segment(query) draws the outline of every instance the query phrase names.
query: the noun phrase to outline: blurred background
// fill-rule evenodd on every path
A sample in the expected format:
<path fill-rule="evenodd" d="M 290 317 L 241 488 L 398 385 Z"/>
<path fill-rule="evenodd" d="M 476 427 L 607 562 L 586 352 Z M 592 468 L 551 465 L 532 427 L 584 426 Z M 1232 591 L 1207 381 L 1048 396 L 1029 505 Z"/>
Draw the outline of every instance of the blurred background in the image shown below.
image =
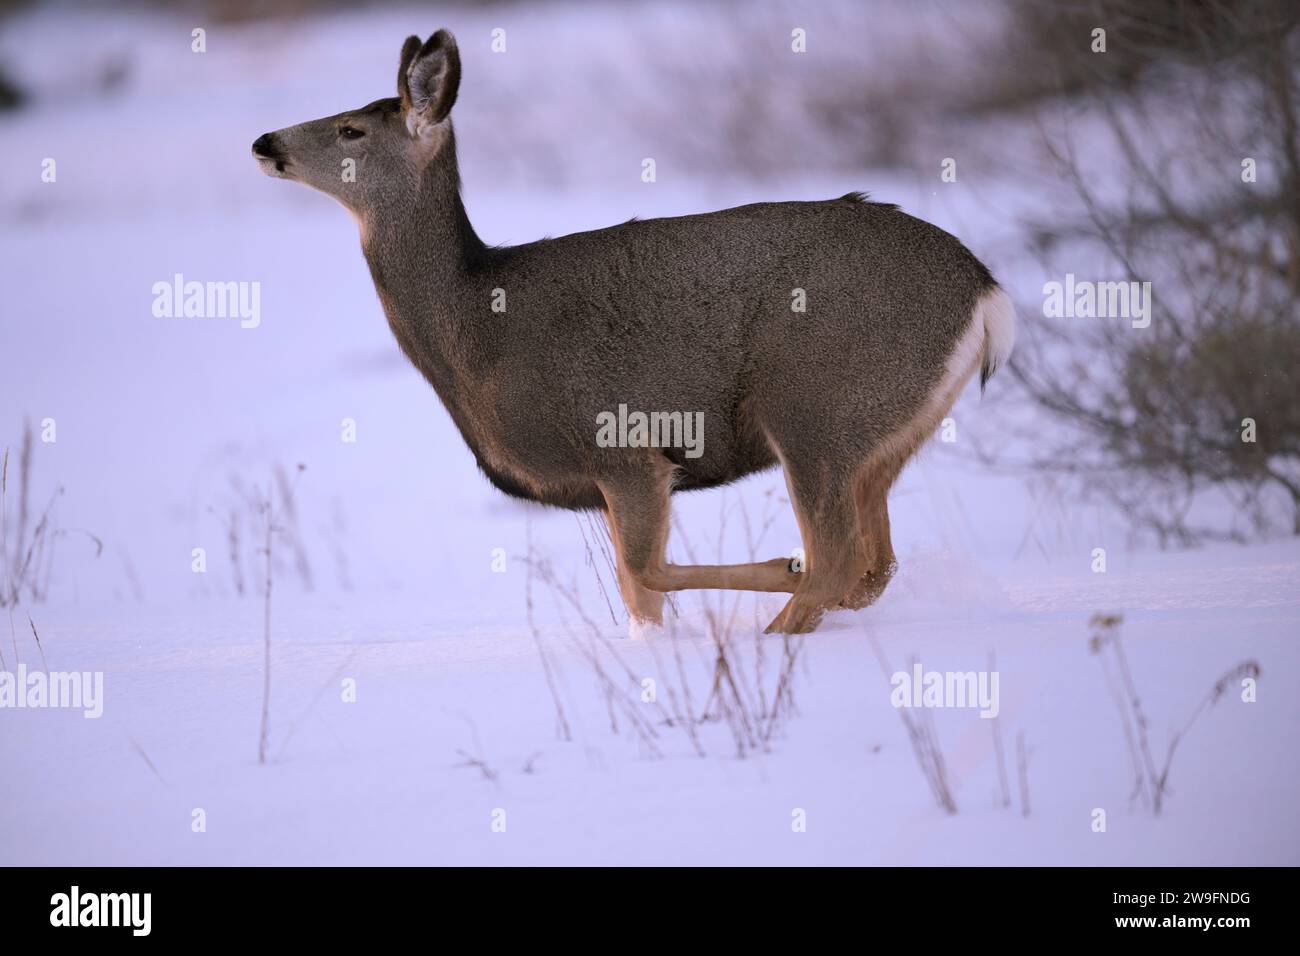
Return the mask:
<path fill-rule="evenodd" d="M 270 488 L 290 505 L 284 577 L 303 590 L 382 589 L 460 594 L 474 615 L 517 610 L 517 583 L 481 574 L 493 549 L 522 550 L 526 522 L 555 547 L 582 547 L 573 516 L 528 509 L 490 490 L 432 392 L 398 353 L 375 297 L 352 221 L 325 196 L 259 175 L 248 148 L 260 133 L 392 95 L 401 40 L 446 26 L 458 36 L 465 72 L 455 116 L 468 214 L 486 242 L 513 243 L 640 218 L 697 212 L 760 200 L 829 198 L 859 189 L 952 231 L 989 265 L 1019 303 L 1020 341 L 1011 369 L 957 406 L 955 442 L 936 443 L 896 492 L 900 554 L 959 552 L 985 566 L 1079 561 L 1093 546 L 1187 547 L 1214 540 L 1294 542 L 1300 531 L 1300 7 L 1286 0 L 733 2 L 270 3 L 0 3 L 0 263 L 0 447 L 9 447 L 2 550 L 20 573 L 6 600 L 178 600 L 245 593 L 254 579 L 256 502 Z M 188 280 L 261 283 L 261 323 L 154 317 L 152 286 L 179 273 Z M 1046 318 L 1044 284 L 1078 280 L 1151 282 L 1154 306 L 1149 328 L 1118 318 Z M 715 527 L 726 496 L 693 496 L 680 506 Z M 734 494 L 784 493 L 777 475 L 747 481 Z M 780 547 L 798 546 L 793 520 L 781 517 Z M 194 548 L 205 549 L 209 573 L 192 574 Z M 655 182 L 641 180 L 644 159 L 655 159 Z"/>

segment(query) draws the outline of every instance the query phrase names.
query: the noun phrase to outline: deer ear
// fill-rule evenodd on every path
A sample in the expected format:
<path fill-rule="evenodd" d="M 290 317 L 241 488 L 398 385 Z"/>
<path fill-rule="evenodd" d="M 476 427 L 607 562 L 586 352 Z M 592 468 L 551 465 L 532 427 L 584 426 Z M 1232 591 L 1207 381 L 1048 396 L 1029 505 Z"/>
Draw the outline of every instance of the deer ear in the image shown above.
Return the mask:
<path fill-rule="evenodd" d="M 404 91 L 402 101 L 407 114 L 407 127 L 416 134 L 424 128 L 441 122 L 447 118 L 457 97 L 461 70 L 458 49 L 453 36 L 447 30 L 438 30 L 406 62 L 406 55 L 414 38 L 408 39 L 403 49 L 405 68 L 403 76 L 399 78 L 399 92 Z"/>
<path fill-rule="evenodd" d="M 410 65 L 423 43 L 418 36 L 412 35 L 405 40 L 401 51 L 397 79 L 397 89 L 403 112 L 410 110 L 411 100 L 407 73 Z"/>

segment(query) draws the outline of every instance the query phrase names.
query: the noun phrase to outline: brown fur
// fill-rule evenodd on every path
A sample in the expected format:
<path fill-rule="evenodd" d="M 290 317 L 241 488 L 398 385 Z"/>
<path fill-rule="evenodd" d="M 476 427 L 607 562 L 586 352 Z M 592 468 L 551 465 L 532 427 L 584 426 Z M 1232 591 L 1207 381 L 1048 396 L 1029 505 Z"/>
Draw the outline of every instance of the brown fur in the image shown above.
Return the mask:
<path fill-rule="evenodd" d="M 378 295 L 399 346 L 438 394 L 489 481 L 508 494 L 559 507 L 604 511 L 616 548 L 620 589 L 633 619 L 660 622 L 664 592 L 696 587 L 791 593 L 791 599 L 769 629 L 800 633 L 814 628 L 827 607 L 862 607 L 879 597 L 894 570 L 886 496 L 903 466 L 939 423 L 977 368 L 986 376 L 1010 353 L 1011 319 L 1006 300 L 987 270 L 960 242 L 936 227 L 855 193 L 827 202 L 762 203 L 700 215 L 642 221 L 511 247 L 487 247 L 474 232 L 462 202 L 451 117 L 460 82 L 460 58 L 452 35 L 440 30 L 424 43 L 409 37 L 400 54 L 397 98 L 261 136 L 253 148 L 266 173 L 306 183 L 340 200 L 355 216 Z M 793 573 L 786 558 L 729 566 L 672 565 L 665 560 L 672 493 L 721 485 L 781 463 L 807 554 L 806 573 Z M 597 418 L 619 406 L 702 415 L 707 436 L 697 457 L 680 448 L 602 447 L 596 442 Z M 351 157 L 359 170 L 355 183 L 341 180 L 338 168 Z M 807 295 L 807 313 L 790 310 L 795 288 Z M 507 296 L 504 314 L 490 309 L 499 289 Z"/>

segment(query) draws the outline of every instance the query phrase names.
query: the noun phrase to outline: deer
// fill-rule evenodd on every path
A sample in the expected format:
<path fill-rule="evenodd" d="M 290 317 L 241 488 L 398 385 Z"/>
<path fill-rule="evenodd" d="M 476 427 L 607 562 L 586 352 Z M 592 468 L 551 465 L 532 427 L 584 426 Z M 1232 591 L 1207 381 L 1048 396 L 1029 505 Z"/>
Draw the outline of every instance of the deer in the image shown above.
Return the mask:
<path fill-rule="evenodd" d="M 410 35 L 400 49 L 396 97 L 260 135 L 251 150 L 263 173 L 314 187 L 342 204 L 357 222 L 363 254 L 388 323 L 401 351 L 435 391 L 487 480 L 507 495 L 557 508 L 600 513 L 608 524 L 618 583 L 634 634 L 662 627 L 664 594 L 693 588 L 789 594 L 766 633 L 809 634 L 830 609 L 863 609 L 878 600 L 898 568 L 890 535 L 888 495 L 903 468 L 943 420 L 977 371 L 981 388 L 1010 355 L 1016 331 L 1013 302 L 984 265 L 958 239 L 934 225 L 856 192 L 828 201 L 764 202 L 700 214 L 642 220 L 516 245 L 488 246 L 475 233 L 463 203 L 452 115 L 461 82 L 461 58 L 453 34 L 441 28 L 426 40 Z M 803 557 L 718 565 L 672 563 L 666 556 L 673 494 L 715 488 L 779 465 L 802 541 Z M 630 433 L 624 442 L 597 441 L 600 421 L 621 407 L 701 416 L 705 436 L 692 451 Z"/>

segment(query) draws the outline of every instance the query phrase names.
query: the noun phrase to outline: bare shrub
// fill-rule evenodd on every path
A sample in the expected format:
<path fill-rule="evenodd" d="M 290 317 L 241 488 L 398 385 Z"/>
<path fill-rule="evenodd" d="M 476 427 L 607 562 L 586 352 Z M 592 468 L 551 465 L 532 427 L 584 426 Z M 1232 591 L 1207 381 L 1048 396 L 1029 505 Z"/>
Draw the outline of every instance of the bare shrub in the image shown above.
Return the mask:
<path fill-rule="evenodd" d="M 476 769 L 484 780 L 498 786 L 499 774 L 487 761 L 479 734 L 477 725 L 467 713 L 458 714 L 466 723 L 469 729 L 473 743 L 473 748 L 472 752 L 460 748 L 456 748 L 456 754 L 462 758 L 459 767 Z"/>
<path fill-rule="evenodd" d="M 22 599 L 39 604 L 47 599 L 54 577 L 56 551 L 59 542 L 72 536 L 91 542 L 96 559 L 102 555 L 105 545 L 99 537 L 83 529 L 62 527 L 57 518 L 57 504 L 66 492 L 61 484 L 55 485 L 39 515 L 32 511 L 34 444 L 31 423 L 25 423 L 16 463 L 11 461 L 11 451 L 7 446 L 0 461 L 0 572 L 0 607 L 14 608 Z M 16 487 L 15 516 L 9 518 L 10 482 L 11 471 L 15 474 Z"/>
<path fill-rule="evenodd" d="M 763 635 L 756 613 L 748 625 L 753 637 L 752 680 L 745 659 L 746 652 L 740 643 L 739 615 L 744 594 L 720 592 L 713 598 L 704 590 L 697 595 L 712 653 L 710 690 L 700 718 L 720 720 L 729 728 L 737 756 L 769 749 L 782 721 L 796 714 L 793 676 L 806 635 Z M 783 501 L 770 489 L 764 493 L 763 513 L 753 522 L 743 497 L 737 496 L 735 507 L 741 518 L 748 560 L 757 562 L 759 550 L 776 517 L 776 510 Z M 782 652 L 776 666 L 770 698 L 767 692 L 767 642 L 780 639 Z M 716 559 L 721 564 L 730 515 L 727 498 L 724 493 L 717 537 Z M 679 539 L 691 562 L 700 564 L 687 529 L 678 521 L 673 522 Z"/>
<path fill-rule="evenodd" d="M 264 657 L 263 668 L 264 676 L 262 705 L 259 738 L 259 763 L 265 764 L 269 746 L 271 674 L 271 604 L 273 585 L 273 546 L 275 533 L 274 492 L 269 487 L 262 502 L 265 533 L 264 553 L 266 561 L 264 587 Z"/>
<path fill-rule="evenodd" d="M 1082 494 L 1119 503 L 1138 529 L 1163 544 L 1186 545 L 1214 538 L 1238 540 L 1283 531 L 1300 535 L 1300 315 L 1300 91 L 1300 31 L 1296 5 L 1279 0 L 1162 2 L 1137 6 L 1106 0 L 1048 12 L 1036 4 L 1022 4 L 1029 26 L 1044 28 L 1039 41 L 1059 65 L 1062 95 L 1042 110 L 1043 146 L 1048 167 L 1065 186 L 1062 204 L 1029 226 L 1048 274 L 1152 284 L 1150 326 L 1138 328 L 1114 317 L 1027 321 L 1011 369 L 1028 396 L 1063 426 L 1049 431 L 1031 422 L 1023 433 L 1031 467 L 1071 475 Z M 1108 52 L 1092 53 L 1084 24 L 1107 28 Z M 1026 318 L 1043 311 L 1036 304 L 1021 311 Z"/>
<path fill-rule="evenodd" d="M 265 765 L 269 754 L 270 742 L 271 656 L 272 645 L 271 626 L 272 599 L 275 567 L 275 542 L 278 536 L 292 542 L 296 532 L 293 523 L 280 523 L 279 513 L 287 511 L 292 515 L 291 507 L 285 502 L 291 502 L 296 480 L 290 481 L 282 473 L 282 469 L 277 468 L 265 491 L 258 490 L 252 493 L 252 502 L 262 522 L 262 544 L 258 551 L 264 558 L 263 599 L 263 692 L 259 733 L 258 762 Z M 300 463 L 295 470 L 299 476 L 306 468 Z M 277 494 L 280 506 L 277 511 Z"/>
<path fill-rule="evenodd" d="M 1201 0 L 1065 0 L 1011 0 L 1008 5 L 1006 48 L 1017 55 L 983 77 L 974 78 L 975 87 L 968 94 L 967 105 L 985 109 L 1005 109 L 1034 104 L 1047 97 L 1084 98 L 1102 89 L 1131 92 L 1167 63 L 1198 55 L 1207 41 L 1230 52 L 1251 29 L 1246 21 L 1267 13 L 1277 22 L 1285 22 L 1286 4 L 1277 0 L 1248 0 L 1231 3 Z M 1105 29 L 1106 55 L 1093 54 L 1093 30 Z"/>
<path fill-rule="evenodd" d="M 656 724 L 645 715 L 640 697 L 640 680 L 623 656 L 584 608 L 576 582 L 561 580 L 551 561 L 533 549 L 530 537 L 528 554 L 523 560 L 550 593 L 562 618 L 561 635 L 570 649 L 588 664 L 594 675 L 606 706 L 612 733 L 620 732 L 619 717 L 620 713 L 650 756 L 662 756 Z M 535 632 L 539 650 L 546 662 L 546 645 L 539 632 Z M 577 616 L 581 629 L 575 627 L 569 622 L 566 609 Z M 561 701 L 551 684 L 559 715 L 563 713 Z M 668 716 L 656 700 L 655 705 L 660 712 L 661 723 L 672 723 L 661 719 Z"/>
<path fill-rule="evenodd" d="M 266 557 L 266 548 L 260 532 L 265 530 L 265 513 L 270 501 L 277 512 L 275 534 L 282 548 L 270 551 L 274 574 L 288 574 L 305 594 L 315 590 L 315 575 L 301 521 L 301 510 L 297 495 L 297 478 L 307 467 L 300 463 L 291 470 L 278 461 L 268 464 L 270 479 L 267 488 L 248 484 L 240 471 L 234 469 L 227 475 L 225 492 L 205 510 L 221 525 L 225 546 L 230 586 L 236 595 L 242 597 L 257 590 L 255 573 L 252 568 Z M 335 554 L 335 566 L 339 573 L 339 584 L 349 590 L 350 585 L 340 528 L 341 516 L 336 512 L 332 526 L 325 536 Z"/>
<path fill-rule="evenodd" d="M 742 16 L 725 4 L 699 10 L 701 30 L 716 22 L 710 56 L 666 58 L 649 51 L 646 69 L 656 78 L 653 85 L 629 91 L 630 113 L 673 153 L 674 165 L 733 176 L 740 173 L 759 178 L 796 173 L 822 175 L 831 170 L 859 175 L 864 168 L 915 169 L 916 157 L 927 153 L 950 132 L 950 121 L 963 119 L 972 90 L 950 38 L 969 44 L 983 34 L 997 32 L 1001 16 L 994 3 L 969 3 L 978 10 L 976 16 L 960 16 L 943 5 L 911 5 L 904 15 L 892 10 L 882 16 L 877 4 L 838 2 L 816 4 L 770 3 L 749 5 Z M 697 124 L 680 124 L 681 108 L 688 103 Z M 806 53 L 795 53 L 795 28 L 802 30 Z"/>
<path fill-rule="evenodd" d="M 1239 663 L 1221 676 L 1179 729 L 1172 733 L 1161 763 L 1154 757 L 1148 734 L 1149 724 L 1120 637 L 1121 614 L 1093 614 L 1089 622 L 1093 632 L 1089 644 L 1090 652 L 1099 656 L 1110 689 L 1120 715 L 1135 785 L 1129 800 L 1140 801 L 1158 816 L 1170 791 L 1168 783 L 1173 758 L 1177 748 L 1200 715 L 1223 697 L 1230 686 L 1246 678 L 1258 678 L 1261 669 L 1255 660 L 1247 660 Z"/>
<path fill-rule="evenodd" d="M 643 696 L 642 678 L 626 659 L 633 645 L 609 637 L 584 607 L 577 580 L 562 580 L 552 561 L 536 551 L 528 531 L 526 599 L 529 622 L 555 709 L 557 734 L 566 741 L 572 735 L 560 686 L 560 659 L 536 623 L 533 583 L 535 579 L 550 593 L 563 621 L 559 637 L 593 672 L 614 734 L 626 725 L 650 756 L 663 756 L 661 727 L 680 732 L 698 756 L 707 754 L 705 729 L 712 724 L 726 729 L 732 752 L 741 757 L 768 750 L 787 719 L 795 715 L 795 675 L 804 636 L 763 636 L 756 613 L 741 626 L 741 596 L 699 594 L 699 606 L 705 630 L 697 636 L 687 628 L 676 604 L 670 601 L 663 634 L 644 643 L 655 667 L 655 693 L 652 699 Z M 760 520 L 752 521 L 742 499 L 736 507 L 742 517 L 746 543 L 752 560 L 774 520 L 778 500 L 768 491 Z M 605 569 L 616 582 L 616 571 L 599 528 L 580 524 L 589 568 L 600 577 L 602 565 L 595 555 L 606 554 Z M 719 558 L 731 514 L 724 501 L 718 536 Z M 685 530 L 677 526 L 678 539 L 694 561 L 694 546 Z M 781 640 L 781 652 L 773 663 L 764 648 L 767 642 Z M 752 626 L 753 649 L 745 650 L 741 637 Z"/>
<path fill-rule="evenodd" d="M 925 707 L 918 708 L 898 707 L 897 711 L 903 723 L 920 770 L 938 807 L 949 814 L 956 814 L 958 810 L 950 785 L 946 764 L 938 738 L 931 710 Z M 878 642 L 871 637 L 871 644 L 886 680 L 889 684 L 894 671 Z M 908 668 L 914 668 L 919 661 L 914 655 L 908 659 Z"/>
<path fill-rule="evenodd" d="M 535 554 L 532 543 L 531 516 L 526 522 L 528 558 L 526 565 L 525 601 L 528 625 L 538 651 L 547 685 L 555 708 L 556 720 L 556 732 L 558 739 L 568 742 L 572 740 L 572 732 L 565 711 L 557 680 L 557 668 L 547 648 L 536 623 L 532 584 L 533 580 Z"/>

